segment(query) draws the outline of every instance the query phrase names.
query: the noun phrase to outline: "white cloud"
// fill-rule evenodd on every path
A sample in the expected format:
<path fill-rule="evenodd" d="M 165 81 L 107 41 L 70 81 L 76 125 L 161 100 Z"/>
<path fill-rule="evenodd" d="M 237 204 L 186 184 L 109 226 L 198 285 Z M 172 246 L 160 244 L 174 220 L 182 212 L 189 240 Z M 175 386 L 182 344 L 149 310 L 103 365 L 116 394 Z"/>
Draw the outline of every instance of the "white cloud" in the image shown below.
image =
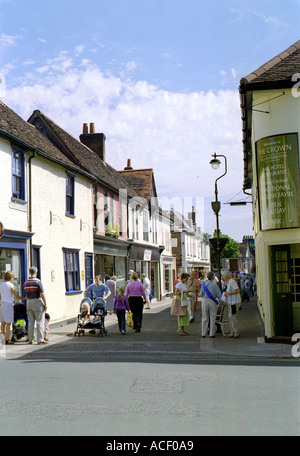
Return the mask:
<path fill-rule="evenodd" d="M 137 67 L 137 62 L 135 61 L 131 61 L 127 63 L 126 66 L 127 71 L 134 71 Z"/>
<path fill-rule="evenodd" d="M 123 169 L 126 165 L 127 159 L 131 157 L 133 168 L 153 167 L 159 196 L 198 197 L 214 198 L 214 182 L 219 174 L 211 169 L 209 162 L 213 153 L 226 155 L 228 162 L 228 174 L 218 182 L 220 201 L 227 201 L 242 189 L 243 173 L 243 163 L 239 96 L 238 91 L 227 90 L 211 92 L 176 93 L 161 89 L 144 81 L 133 81 L 119 78 L 102 72 L 99 67 L 86 61 L 84 66 L 75 67 L 72 60 L 67 52 L 62 52 L 54 59 L 49 59 L 45 66 L 41 67 L 19 86 L 7 90 L 3 101 L 27 120 L 34 109 L 39 109 L 74 136 L 78 138 L 82 130 L 82 123 L 95 121 L 96 131 L 105 133 L 107 140 L 107 161 L 117 169 Z M 212 213 L 208 216 L 208 225 L 214 227 L 214 217 Z"/>
<path fill-rule="evenodd" d="M 256 19 L 258 18 L 262 20 L 266 25 L 271 25 L 277 28 L 283 27 L 287 27 L 289 25 L 280 18 L 270 15 L 264 13 L 253 9 L 247 8 L 230 8 L 229 10 L 235 18 L 227 25 L 232 25 L 233 23 L 237 23 L 244 20 L 248 18 L 252 19 Z"/>
<path fill-rule="evenodd" d="M 85 49 L 85 45 L 78 45 L 75 49 L 75 51 L 76 55 L 77 55 L 81 54 L 84 50 Z"/>
<path fill-rule="evenodd" d="M 0 46 L 11 46 L 15 44 L 18 37 L 16 36 L 9 35 L 5 34 L 1 34 L 0 37 Z"/>
<path fill-rule="evenodd" d="M 25 60 L 23 63 L 23 65 L 35 65 L 36 62 L 32 59 L 28 58 L 30 59 Z"/>
<path fill-rule="evenodd" d="M 236 79 L 237 75 L 238 74 L 236 69 L 232 68 L 231 69 L 231 73 L 233 78 Z"/>

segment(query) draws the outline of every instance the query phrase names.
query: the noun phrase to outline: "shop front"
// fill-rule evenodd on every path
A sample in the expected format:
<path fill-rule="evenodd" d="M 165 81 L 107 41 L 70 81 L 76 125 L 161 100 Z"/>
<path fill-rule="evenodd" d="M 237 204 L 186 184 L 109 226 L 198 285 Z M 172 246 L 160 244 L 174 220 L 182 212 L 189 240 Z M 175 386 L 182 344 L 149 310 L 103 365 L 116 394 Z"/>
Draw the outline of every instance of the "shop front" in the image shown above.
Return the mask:
<path fill-rule="evenodd" d="M 0 283 L 4 281 L 5 273 L 9 271 L 13 272 L 15 277 L 13 282 L 17 293 L 22 296 L 23 292 L 23 285 L 27 277 L 27 266 L 28 262 L 27 245 L 28 241 L 31 237 L 29 233 L 18 232 L 10 230 L 3 230 L 2 236 L 0 239 L 0 268 L 1 274 L 0 279 Z"/>
<path fill-rule="evenodd" d="M 162 256 L 162 295 L 165 296 L 172 296 L 174 292 L 173 285 L 176 279 L 176 258 L 174 257 L 170 257 Z"/>
<path fill-rule="evenodd" d="M 151 284 L 151 292 L 152 296 L 158 300 L 161 300 L 160 272 L 160 259 L 163 248 L 139 244 L 133 244 L 131 248 L 129 266 L 129 270 L 133 270 L 137 273 L 140 278 L 143 273 L 149 278 Z"/>
<path fill-rule="evenodd" d="M 130 248 L 131 244 L 129 242 L 113 239 L 107 240 L 106 236 L 96 236 L 94 244 L 94 248 L 95 276 L 101 275 L 104 283 L 109 277 L 114 276 L 117 278 L 117 288 L 125 285 L 127 278 L 128 264 Z"/>

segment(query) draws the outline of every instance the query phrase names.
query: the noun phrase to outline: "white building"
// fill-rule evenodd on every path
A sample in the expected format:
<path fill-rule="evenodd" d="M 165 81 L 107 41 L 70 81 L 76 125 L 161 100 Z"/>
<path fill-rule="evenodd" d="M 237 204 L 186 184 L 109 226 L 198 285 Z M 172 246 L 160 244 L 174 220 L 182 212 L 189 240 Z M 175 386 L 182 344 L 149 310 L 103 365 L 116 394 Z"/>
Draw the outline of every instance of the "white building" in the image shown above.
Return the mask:
<path fill-rule="evenodd" d="M 85 260 L 88 253 L 93 252 L 93 243 L 91 191 L 93 176 L 76 165 L 61 152 L 33 126 L 26 122 L 1 102 L 0 105 L 0 153 L 1 157 L 0 180 L 1 185 L 0 198 L 1 209 L 0 220 L 4 227 L 3 235 L 0 241 L 0 255 L 1 281 L 5 271 L 11 269 L 15 274 L 15 286 L 22 295 L 22 286 L 28 275 L 28 268 L 30 264 L 37 266 L 44 287 L 52 322 L 64 320 L 73 317 L 78 312 L 82 291 L 85 287 Z"/>
<path fill-rule="evenodd" d="M 300 124 L 299 109 L 300 98 L 299 85 L 300 40 L 240 81 L 240 87 L 243 127 L 244 161 L 244 191 L 252 194 L 256 265 L 257 271 L 257 292 L 260 312 L 265 324 L 265 334 L 267 338 L 280 337 L 290 337 L 300 330 L 300 210 L 299 145 Z"/>

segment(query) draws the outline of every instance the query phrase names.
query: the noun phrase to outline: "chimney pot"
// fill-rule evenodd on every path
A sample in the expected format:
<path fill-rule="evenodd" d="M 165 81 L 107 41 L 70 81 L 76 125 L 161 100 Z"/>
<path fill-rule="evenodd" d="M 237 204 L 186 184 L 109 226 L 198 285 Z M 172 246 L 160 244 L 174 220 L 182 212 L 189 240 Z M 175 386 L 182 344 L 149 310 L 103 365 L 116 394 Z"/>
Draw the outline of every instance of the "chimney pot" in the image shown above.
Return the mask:
<path fill-rule="evenodd" d="M 88 134 L 88 125 L 89 124 L 85 123 L 83 125 L 83 134 Z"/>
<path fill-rule="evenodd" d="M 131 165 L 131 159 L 127 159 L 127 166 L 123 169 L 126 170 L 132 170 L 133 169 Z"/>
<path fill-rule="evenodd" d="M 95 132 L 95 124 L 94 123 L 90 123 L 90 134 L 94 134 Z"/>

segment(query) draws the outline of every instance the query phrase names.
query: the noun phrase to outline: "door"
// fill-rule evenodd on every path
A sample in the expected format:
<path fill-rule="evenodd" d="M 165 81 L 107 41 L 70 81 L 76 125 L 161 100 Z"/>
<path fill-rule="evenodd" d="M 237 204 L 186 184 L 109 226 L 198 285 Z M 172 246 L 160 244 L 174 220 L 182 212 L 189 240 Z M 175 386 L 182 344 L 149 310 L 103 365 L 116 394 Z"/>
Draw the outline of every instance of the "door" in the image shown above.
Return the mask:
<path fill-rule="evenodd" d="M 87 253 L 85 253 L 85 270 L 86 284 L 86 288 L 91 284 L 93 283 L 93 254 Z"/>
<path fill-rule="evenodd" d="M 271 246 L 272 272 L 273 305 L 274 327 L 275 336 L 291 336 L 293 332 L 292 295 L 290 291 L 291 277 L 290 245 Z"/>

